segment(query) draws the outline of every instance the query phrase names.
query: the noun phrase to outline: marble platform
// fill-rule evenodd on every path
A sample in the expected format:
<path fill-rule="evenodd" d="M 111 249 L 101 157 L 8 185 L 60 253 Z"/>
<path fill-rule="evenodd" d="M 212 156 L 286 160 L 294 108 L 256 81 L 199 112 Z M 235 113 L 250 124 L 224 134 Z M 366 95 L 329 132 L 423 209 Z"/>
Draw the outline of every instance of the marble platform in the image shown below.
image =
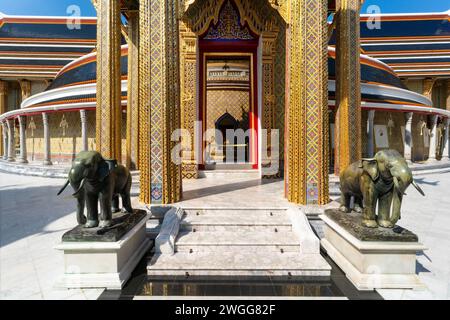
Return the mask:
<path fill-rule="evenodd" d="M 150 248 L 151 242 L 146 233 L 146 225 L 148 217 L 144 217 L 137 222 L 134 227 L 125 234 L 120 240 L 112 242 L 101 242 L 97 241 L 83 242 L 72 242 L 64 241 L 54 247 L 64 253 L 64 273 L 56 282 L 55 287 L 72 289 L 75 288 L 95 288 L 118 289 L 120 290 L 130 277 L 132 272 L 144 255 Z"/>
<path fill-rule="evenodd" d="M 28 164 L 24 164 L 17 162 L 9 162 L 4 160 L 0 160 L 0 171 L 19 175 L 32 176 L 52 178 L 67 178 L 68 173 L 70 169 L 70 163 L 64 164 L 43 165 L 42 162 L 32 161 Z"/>
<path fill-rule="evenodd" d="M 381 228 L 370 229 L 364 227 L 367 231 L 362 234 L 357 234 L 349 229 L 357 219 L 344 213 L 346 219 L 340 219 L 332 212 L 327 212 L 319 217 L 324 221 L 324 236 L 321 241 L 322 247 L 333 260 L 343 271 L 347 277 L 355 286 L 359 290 L 390 289 L 426 289 L 416 273 L 416 254 L 427 248 L 418 241 L 417 236 L 404 229 L 399 233 L 389 229 Z"/>
<path fill-rule="evenodd" d="M 193 276 L 290 276 L 313 277 L 329 277 L 331 268 L 320 254 L 319 240 L 312 231 L 303 212 L 296 208 L 239 208 L 185 208 L 178 221 L 172 221 L 179 215 L 172 215 L 169 219 L 177 231 L 174 243 L 166 248 L 173 248 L 172 252 L 161 250 L 155 245 L 156 252 L 148 264 L 147 272 L 149 279 L 156 279 L 162 276 L 179 275 L 188 277 Z M 173 236 L 174 229 L 166 226 Z M 162 233 L 165 226 L 163 221 Z"/>

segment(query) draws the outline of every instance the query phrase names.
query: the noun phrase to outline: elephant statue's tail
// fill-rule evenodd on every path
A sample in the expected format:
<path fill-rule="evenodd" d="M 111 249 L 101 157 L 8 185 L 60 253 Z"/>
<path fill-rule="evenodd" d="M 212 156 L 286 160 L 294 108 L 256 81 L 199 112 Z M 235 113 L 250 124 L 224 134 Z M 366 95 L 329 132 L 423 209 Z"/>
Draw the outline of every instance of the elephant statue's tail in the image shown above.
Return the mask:
<path fill-rule="evenodd" d="M 68 179 L 66 182 L 57 194 L 58 196 L 66 189 L 70 182 Z"/>

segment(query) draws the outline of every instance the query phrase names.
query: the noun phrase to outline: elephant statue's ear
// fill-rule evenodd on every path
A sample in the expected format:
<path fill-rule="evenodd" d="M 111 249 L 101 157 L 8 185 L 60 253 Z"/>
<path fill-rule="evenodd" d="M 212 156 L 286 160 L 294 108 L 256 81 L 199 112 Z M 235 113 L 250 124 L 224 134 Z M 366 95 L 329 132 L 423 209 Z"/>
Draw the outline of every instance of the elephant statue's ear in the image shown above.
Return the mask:
<path fill-rule="evenodd" d="M 371 158 L 367 159 L 362 159 L 362 167 L 365 172 L 369 174 L 369 175 L 372 179 L 374 181 L 378 179 L 379 173 L 377 161 L 378 160 Z"/>
<path fill-rule="evenodd" d="M 100 162 L 97 170 L 98 178 L 102 181 L 108 176 L 110 172 L 110 168 L 107 162 L 103 160 L 103 161 Z"/>

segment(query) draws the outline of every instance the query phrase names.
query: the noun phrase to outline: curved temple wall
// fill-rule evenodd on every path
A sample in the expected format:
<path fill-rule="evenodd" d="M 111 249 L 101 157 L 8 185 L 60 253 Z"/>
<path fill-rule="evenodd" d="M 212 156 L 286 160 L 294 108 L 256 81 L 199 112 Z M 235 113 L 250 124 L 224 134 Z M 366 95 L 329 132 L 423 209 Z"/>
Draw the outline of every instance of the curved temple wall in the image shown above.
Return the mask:
<path fill-rule="evenodd" d="M 1 123 L 10 118 L 16 118 L 15 144 L 16 148 L 16 159 L 20 158 L 20 136 L 18 116 L 22 115 L 26 120 L 26 145 L 28 161 L 43 161 L 45 157 L 45 143 L 42 116 L 42 112 L 48 112 L 50 135 L 50 159 L 55 164 L 68 164 L 83 147 L 81 128 L 80 110 L 85 108 L 87 117 L 87 141 L 88 149 L 95 149 L 95 75 L 95 54 L 91 53 L 75 61 L 63 68 L 53 83 L 42 93 L 32 96 L 24 101 L 21 109 L 10 111 L 0 116 Z M 436 131 L 436 137 L 431 137 L 434 116 L 438 115 L 438 125 L 450 118 L 450 112 L 442 109 L 432 108 L 430 100 L 418 93 L 422 90 L 419 84 L 405 83 L 415 91 L 407 90 L 405 85 L 395 74 L 390 67 L 375 59 L 362 55 L 362 153 L 364 157 L 369 157 L 367 127 L 369 110 L 375 110 L 374 124 L 374 152 L 388 148 L 396 149 L 404 155 L 404 134 L 407 112 L 413 112 L 411 132 L 413 141 L 411 160 L 417 162 L 427 161 L 432 140 L 442 138 L 444 131 Z M 126 76 L 127 49 L 125 45 L 122 49 L 122 106 L 124 111 L 122 121 L 122 149 L 125 153 L 126 137 L 126 105 L 127 85 Z M 334 48 L 329 48 L 329 98 L 331 126 L 334 121 L 335 86 L 334 77 Z M 283 126 L 284 105 L 282 106 L 284 91 L 278 88 L 275 95 L 277 126 Z M 443 152 L 443 140 L 434 144 L 437 146 L 436 159 L 440 160 Z M 445 101 L 444 97 L 439 97 L 439 102 Z M 333 138 L 330 146 L 334 147 Z M 279 145 L 283 149 L 283 142 Z M 277 71 L 274 76 L 279 76 Z M 125 154 L 121 157 L 125 160 Z"/>
<path fill-rule="evenodd" d="M 56 112 L 48 114 L 50 131 L 51 161 L 55 164 L 65 164 L 69 163 L 74 159 L 75 155 L 83 149 L 83 144 L 81 132 L 81 120 L 79 111 L 73 111 L 71 112 Z M 44 132 L 42 116 L 40 114 L 37 114 L 26 117 L 26 123 L 27 127 L 26 132 L 27 159 L 31 162 L 35 161 L 42 162 L 45 158 L 45 147 Z M 95 110 L 86 110 L 88 150 L 95 150 Z M 16 158 L 18 158 L 20 153 L 19 138 L 19 132 L 16 127 Z M 125 125 L 126 114 L 123 114 L 123 124 L 122 145 L 124 151 L 125 149 Z M 125 159 L 125 153 L 122 158 Z"/>
<path fill-rule="evenodd" d="M 82 151 L 81 123 L 79 110 L 67 112 L 57 112 L 49 113 L 49 120 L 51 148 L 51 159 L 54 164 L 62 164 L 71 162 L 77 152 Z M 404 152 L 403 130 L 406 124 L 405 113 L 382 110 L 376 110 L 374 120 L 375 136 L 374 141 L 375 153 L 386 148 L 397 149 L 403 156 Z M 430 142 L 432 138 L 430 134 L 431 128 L 429 115 L 421 113 L 414 113 L 412 123 L 412 135 L 413 139 L 412 160 L 416 162 L 428 161 Z M 42 114 L 35 114 L 26 117 L 26 127 L 27 155 L 28 161 L 44 161 L 45 149 Z M 86 110 L 88 146 L 89 149 L 95 149 L 95 110 Z M 363 157 L 368 157 L 367 148 L 368 144 L 367 123 L 369 110 L 362 109 L 362 145 Z M 126 139 L 125 135 L 126 113 L 123 113 L 122 132 L 122 146 L 125 151 Z M 376 138 L 376 130 L 379 126 L 384 127 L 387 134 L 385 139 Z M 18 121 L 16 119 L 16 159 L 20 153 Z M 436 159 L 442 158 L 443 146 L 436 152 Z M 383 140 L 387 141 L 387 146 L 383 144 Z M 121 157 L 125 160 L 125 154 Z"/>

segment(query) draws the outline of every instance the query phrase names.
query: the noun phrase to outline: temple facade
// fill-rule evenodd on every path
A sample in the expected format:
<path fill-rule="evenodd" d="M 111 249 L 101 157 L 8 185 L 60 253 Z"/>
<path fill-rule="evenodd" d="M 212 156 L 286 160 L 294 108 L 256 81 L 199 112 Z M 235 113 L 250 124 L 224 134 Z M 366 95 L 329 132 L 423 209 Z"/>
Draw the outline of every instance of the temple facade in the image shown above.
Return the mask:
<path fill-rule="evenodd" d="M 396 149 L 410 162 L 449 162 L 450 74 L 450 13 L 406 15 L 360 16 L 361 0 L 318 1 L 314 0 L 219 0 L 145 0 L 93 0 L 98 18 L 81 18 L 71 30 L 66 17 L 21 17 L 0 15 L 0 108 L 2 169 L 12 164 L 54 166 L 67 166 L 78 151 L 96 149 L 108 158 L 117 159 L 140 173 L 140 201 L 149 204 L 166 204 L 181 201 L 183 180 L 200 178 L 210 171 L 230 172 L 237 171 L 263 179 L 284 179 L 286 199 L 296 204 L 323 205 L 329 202 L 329 175 L 338 173 L 351 163 L 385 149 Z"/>

